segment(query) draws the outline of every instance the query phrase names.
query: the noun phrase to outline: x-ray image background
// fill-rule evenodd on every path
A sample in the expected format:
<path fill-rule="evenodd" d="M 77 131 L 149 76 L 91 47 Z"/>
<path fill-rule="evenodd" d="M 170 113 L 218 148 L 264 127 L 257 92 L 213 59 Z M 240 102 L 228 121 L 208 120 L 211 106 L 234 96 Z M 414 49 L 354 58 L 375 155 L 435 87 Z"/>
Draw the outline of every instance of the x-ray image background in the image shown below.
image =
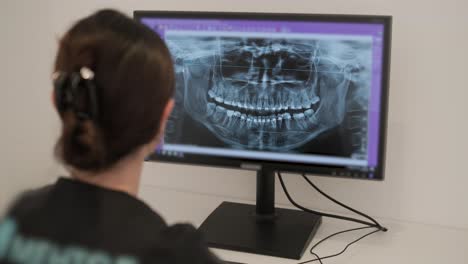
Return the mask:
<path fill-rule="evenodd" d="M 165 39 L 173 56 L 176 73 L 176 106 L 168 121 L 165 137 L 165 144 L 184 144 L 209 147 L 223 147 L 239 149 L 322 154 L 347 157 L 365 157 L 367 149 L 367 110 L 371 80 L 372 48 L 372 40 L 364 38 L 336 39 L 338 38 L 306 39 L 215 36 L 201 36 L 198 32 L 196 36 L 167 34 Z"/>

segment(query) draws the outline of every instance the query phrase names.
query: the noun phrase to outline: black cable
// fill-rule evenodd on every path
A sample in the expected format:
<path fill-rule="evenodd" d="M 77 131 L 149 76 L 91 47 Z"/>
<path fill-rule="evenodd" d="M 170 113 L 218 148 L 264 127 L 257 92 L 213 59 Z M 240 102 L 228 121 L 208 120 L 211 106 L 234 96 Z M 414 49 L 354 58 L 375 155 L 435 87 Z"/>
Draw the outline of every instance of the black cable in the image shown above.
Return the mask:
<path fill-rule="evenodd" d="M 319 245 L 326 240 L 330 239 L 330 238 L 335 236 L 341 234 L 349 232 L 355 231 L 372 228 L 376 228 L 375 227 L 367 226 L 364 227 L 362 227 L 354 228 L 342 231 L 337 232 L 328 236 L 324 238 L 318 242 L 313 246 L 312 246 L 310 250 L 309 250 L 311 254 L 315 248 Z"/>
<path fill-rule="evenodd" d="M 373 223 L 358 219 L 349 217 L 326 213 L 313 210 L 304 207 L 298 204 L 293 200 L 288 191 L 283 180 L 283 178 L 280 172 L 277 172 L 279 177 L 280 183 L 285 194 L 289 201 L 296 207 L 306 212 L 326 217 L 334 218 L 349 221 L 358 223 L 377 228 L 383 231 L 386 231 L 387 229 L 381 226 L 381 225 L 377 223 L 379 222 Z M 332 201 L 336 201 L 334 198 Z M 326 196 L 327 198 L 330 196 Z"/>
<path fill-rule="evenodd" d="M 366 237 L 378 232 L 382 231 L 383 230 L 377 228 L 378 227 L 374 227 L 366 226 L 368 227 L 361 228 L 351 229 L 335 233 L 323 239 L 316 244 L 311 248 L 311 251 L 320 243 L 336 235 L 347 232 L 354 231 L 361 229 L 370 228 L 376 228 L 376 229 L 362 236 L 346 245 L 344 249 L 341 251 L 335 254 L 330 255 L 323 257 L 319 257 L 316 253 L 312 252 L 311 253 L 317 258 L 298 263 L 299 264 L 303 264 L 310 263 L 316 261 L 320 261 L 318 262 L 322 264 L 322 260 L 338 256 L 342 254 L 352 245 L 365 238 Z"/>
<path fill-rule="evenodd" d="M 328 195 L 315 185 L 311 180 L 307 178 L 305 174 L 302 174 L 302 177 L 317 191 L 321 194 L 328 199 L 341 206 L 353 212 L 370 220 L 371 222 L 364 221 L 359 219 L 315 211 L 304 207 L 295 202 L 290 195 L 287 189 L 281 174 L 282 173 L 278 172 L 278 176 L 283 190 L 286 196 L 291 203 L 296 207 L 304 211 L 318 215 L 349 221 L 360 223 L 366 225 L 363 227 L 354 228 L 334 233 L 324 238 L 311 247 L 310 253 L 316 257 L 313 259 L 298 263 L 299 264 L 304 264 L 312 262 L 317 261 L 321 264 L 323 259 L 331 258 L 338 256 L 342 254 L 352 245 L 363 239 L 368 236 L 380 231 L 386 232 L 388 229 L 384 227 L 373 218 L 365 214 L 342 203 L 332 197 Z M 370 232 L 347 244 L 343 250 L 335 254 L 330 255 L 323 257 L 321 257 L 313 251 L 318 245 L 334 236 L 345 233 L 370 228 L 375 228 L 376 230 Z"/>
<path fill-rule="evenodd" d="M 312 252 L 311 254 L 312 254 L 317 258 L 312 261 L 319 261 L 320 264 L 323 264 L 322 260 L 323 259 L 319 257 L 316 253 Z"/>
<path fill-rule="evenodd" d="M 348 206 L 340 202 L 332 197 L 328 195 L 320 189 L 308 178 L 307 178 L 305 174 L 303 172 L 302 176 L 315 190 L 330 200 L 339 205 L 363 217 L 368 219 L 374 223 L 377 227 L 383 231 L 387 231 L 387 229 L 386 228 L 381 226 L 375 219 L 370 216 Z"/>

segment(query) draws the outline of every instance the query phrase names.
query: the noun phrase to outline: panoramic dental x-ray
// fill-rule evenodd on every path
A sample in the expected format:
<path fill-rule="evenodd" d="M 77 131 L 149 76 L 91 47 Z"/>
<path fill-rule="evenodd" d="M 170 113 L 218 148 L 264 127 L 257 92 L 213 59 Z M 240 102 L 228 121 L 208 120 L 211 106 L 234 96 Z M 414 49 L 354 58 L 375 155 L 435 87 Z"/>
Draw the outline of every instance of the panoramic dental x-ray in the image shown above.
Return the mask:
<path fill-rule="evenodd" d="M 325 38 L 321 39 L 317 38 L 251 37 L 215 36 L 168 34 L 166 39 L 175 63 L 176 79 L 176 107 L 168 123 L 165 138 L 165 143 L 180 144 L 198 142 L 200 146 L 213 147 L 226 147 L 237 149 L 269 151 L 322 153 L 331 155 L 350 156 L 365 155 L 367 144 L 366 139 L 368 98 L 371 81 L 372 41 L 367 39 Z"/>

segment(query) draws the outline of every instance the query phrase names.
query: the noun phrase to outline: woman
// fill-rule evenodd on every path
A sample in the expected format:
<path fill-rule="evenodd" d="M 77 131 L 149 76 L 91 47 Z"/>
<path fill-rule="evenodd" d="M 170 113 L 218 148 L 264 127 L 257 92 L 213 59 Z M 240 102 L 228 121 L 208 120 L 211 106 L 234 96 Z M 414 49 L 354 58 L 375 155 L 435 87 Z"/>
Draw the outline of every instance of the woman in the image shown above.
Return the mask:
<path fill-rule="evenodd" d="M 169 51 L 161 39 L 151 30 L 116 11 L 103 10 L 77 22 L 61 39 L 55 63 L 53 102 L 62 121 L 62 133 L 56 145 L 56 154 L 70 172 L 72 178 L 61 178 L 53 185 L 22 195 L 10 209 L 0 225 L 0 263 L 114 263 L 125 264 L 148 263 L 219 263 L 210 253 L 193 227 L 188 225 L 167 226 L 162 218 L 136 197 L 144 158 L 155 149 L 163 133 L 165 123 L 173 105 L 174 73 Z"/>

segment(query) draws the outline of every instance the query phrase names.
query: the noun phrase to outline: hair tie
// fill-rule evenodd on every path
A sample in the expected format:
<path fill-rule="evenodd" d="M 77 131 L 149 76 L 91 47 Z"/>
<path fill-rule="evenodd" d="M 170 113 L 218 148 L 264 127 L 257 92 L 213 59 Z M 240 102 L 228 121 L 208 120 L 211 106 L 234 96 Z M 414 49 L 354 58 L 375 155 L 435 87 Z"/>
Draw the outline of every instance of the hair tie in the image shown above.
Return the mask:
<path fill-rule="evenodd" d="M 98 117 L 98 103 L 97 94 L 93 71 L 87 67 L 82 67 L 79 72 L 73 72 L 69 73 L 65 72 L 57 72 L 53 73 L 54 89 L 54 99 L 59 113 L 62 113 L 70 108 L 80 120 L 87 119 L 96 121 Z M 85 107 L 83 107 L 83 102 L 79 102 L 80 98 L 84 98 L 85 102 L 84 103 Z"/>

